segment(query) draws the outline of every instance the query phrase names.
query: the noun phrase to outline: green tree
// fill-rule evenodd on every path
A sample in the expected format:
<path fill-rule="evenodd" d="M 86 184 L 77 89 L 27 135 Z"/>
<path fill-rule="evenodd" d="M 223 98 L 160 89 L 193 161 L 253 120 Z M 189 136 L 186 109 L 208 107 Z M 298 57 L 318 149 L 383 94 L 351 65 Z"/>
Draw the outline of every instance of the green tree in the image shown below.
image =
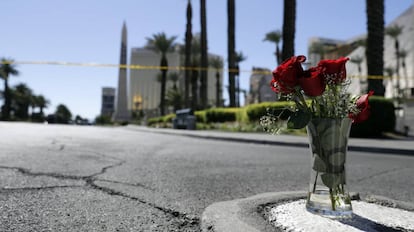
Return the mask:
<path fill-rule="evenodd" d="M 230 107 L 235 107 L 236 105 L 236 101 L 235 88 L 236 90 L 235 81 L 235 73 L 234 71 L 236 67 L 236 59 L 235 54 L 236 56 L 235 45 L 235 0 L 227 0 L 227 5 L 228 27 L 228 69 L 229 95 Z"/>
<path fill-rule="evenodd" d="M 296 0 L 284 0 L 284 7 L 283 26 L 283 30 L 282 35 L 283 39 L 282 56 L 282 60 L 285 60 L 289 58 L 294 55 L 294 47 L 296 18 Z"/>
<path fill-rule="evenodd" d="M 56 109 L 55 114 L 57 124 L 58 123 L 67 124 L 71 121 L 72 115 L 72 114 L 68 108 L 64 105 L 63 104 L 59 104 Z"/>
<path fill-rule="evenodd" d="M 201 56 L 200 89 L 200 100 L 201 108 L 203 109 L 207 108 L 208 93 L 207 92 L 208 83 L 207 80 L 208 56 L 207 35 L 206 11 L 206 1 L 204 0 L 200 0 L 200 6 L 201 34 Z"/>
<path fill-rule="evenodd" d="M 216 71 L 215 77 L 216 79 L 216 103 L 216 107 L 220 107 L 221 105 L 221 99 L 220 94 L 222 90 L 221 91 L 220 74 L 221 69 L 222 71 L 223 65 L 223 61 L 219 56 L 215 56 L 210 59 L 209 60 L 210 66 L 212 66 Z"/>
<path fill-rule="evenodd" d="M 50 103 L 51 102 L 42 95 L 37 95 L 36 98 L 37 98 L 36 103 L 38 108 L 39 108 L 41 116 L 42 115 L 44 115 L 43 110 L 45 108 L 47 108 Z"/>
<path fill-rule="evenodd" d="M 165 115 L 165 101 L 166 87 L 166 83 L 168 68 L 168 61 L 166 56 L 168 52 L 172 52 L 175 45 L 175 41 L 176 37 L 177 36 L 167 37 L 165 33 L 161 32 L 162 33 L 154 34 L 151 38 L 147 38 L 147 42 L 148 42 L 147 48 L 151 49 L 160 54 L 161 54 L 160 66 L 161 66 L 160 70 L 162 74 L 161 88 L 160 99 L 160 111 L 161 115 Z"/>
<path fill-rule="evenodd" d="M 16 69 L 14 63 L 13 65 L 13 60 L 3 58 L 1 59 L 0 68 L 0 76 L 4 81 L 4 92 L 3 96 L 4 100 L 4 104 L 2 108 L 2 120 L 10 120 L 10 116 L 11 100 L 10 92 L 8 82 L 10 75 L 15 75 L 15 76 L 19 74 L 18 70 Z"/>
<path fill-rule="evenodd" d="M 112 124 L 111 117 L 106 115 L 100 115 L 95 118 L 95 123 L 98 125 L 108 125 Z"/>
<path fill-rule="evenodd" d="M 278 66 L 281 62 L 281 57 L 279 45 L 280 42 L 282 37 L 282 34 L 280 30 L 276 30 L 274 31 L 268 32 L 263 40 L 263 41 L 267 41 L 270 42 L 275 43 L 276 47 L 275 55 L 276 59 L 276 62 Z"/>
<path fill-rule="evenodd" d="M 167 91 L 167 105 L 172 106 L 174 110 L 175 111 L 181 109 L 183 106 L 183 97 L 180 90 L 172 88 Z"/>
<path fill-rule="evenodd" d="M 14 105 L 15 117 L 20 120 L 28 120 L 29 118 L 29 108 L 32 102 L 33 92 L 26 84 L 22 83 L 20 83 L 14 87 L 13 93 L 12 95 L 14 99 L 13 100 Z"/>
<path fill-rule="evenodd" d="M 185 88 L 184 92 L 185 106 L 188 107 L 190 106 L 190 100 L 189 95 L 190 97 L 191 70 L 189 69 L 191 65 L 191 61 L 192 39 L 192 22 L 191 24 L 192 16 L 192 9 L 191 2 L 192 1 L 188 0 L 187 7 L 186 16 L 187 20 L 185 38 L 185 62 L 184 66 L 186 67 L 185 72 Z"/>
<path fill-rule="evenodd" d="M 31 118 L 32 116 L 32 121 L 43 122 L 45 117 L 43 111 L 44 108 L 47 108 L 50 103 L 48 99 L 47 99 L 42 95 L 33 95 L 31 101 L 32 113 Z M 39 108 L 39 112 L 37 113 L 35 112 L 35 108 Z"/>
<path fill-rule="evenodd" d="M 366 54 L 367 64 L 368 76 L 382 76 L 384 67 L 383 55 L 384 51 L 384 0 L 366 0 L 367 26 Z M 384 96 L 385 90 L 382 79 L 378 79 L 368 78 L 368 90 L 373 90 L 375 95 Z"/>

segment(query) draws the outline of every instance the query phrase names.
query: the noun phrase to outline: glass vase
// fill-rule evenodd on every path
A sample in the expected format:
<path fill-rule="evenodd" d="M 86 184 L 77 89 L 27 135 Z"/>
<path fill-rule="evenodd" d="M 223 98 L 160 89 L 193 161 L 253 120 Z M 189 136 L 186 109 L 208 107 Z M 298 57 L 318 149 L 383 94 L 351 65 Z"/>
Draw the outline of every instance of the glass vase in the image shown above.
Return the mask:
<path fill-rule="evenodd" d="M 340 119 L 324 118 L 313 118 L 307 126 L 307 131 L 309 139 L 309 145 L 311 153 L 311 166 L 309 188 L 306 204 L 306 209 L 310 212 L 324 216 L 331 217 L 351 217 L 352 211 L 351 199 L 346 184 L 346 163 L 349 133 L 352 122 L 349 118 Z"/>

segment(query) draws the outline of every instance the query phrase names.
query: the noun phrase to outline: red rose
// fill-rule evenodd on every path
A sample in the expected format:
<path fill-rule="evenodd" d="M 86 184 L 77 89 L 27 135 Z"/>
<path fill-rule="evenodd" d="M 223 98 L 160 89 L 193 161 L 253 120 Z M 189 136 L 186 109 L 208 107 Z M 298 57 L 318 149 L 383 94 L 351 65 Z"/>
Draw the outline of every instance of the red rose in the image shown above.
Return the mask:
<path fill-rule="evenodd" d="M 332 84 L 337 84 L 344 81 L 346 77 L 346 70 L 345 65 L 349 58 L 345 57 L 341 57 L 341 58 L 334 60 L 322 60 L 318 63 L 318 67 L 322 68 L 323 75 L 325 78 L 327 83 Z"/>
<path fill-rule="evenodd" d="M 368 119 L 370 115 L 369 96 L 373 95 L 374 93 L 373 91 L 369 91 L 369 93 L 361 96 L 357 99 L 356 104 L 357 108 L 359 109 L 359 113 L 357 114 L 356 115 L 351 113 L 349 116 L 353 121 L 353 123 L 357 123 L 362 122 Z"/>
<path fill-rule="evenodd" d="M 324 79 L 321 72 L 321 69 L 317 67 L 313 67 L 308 70 L 304 71 L 303 76 L 298 80 L 301 87 L 307 96 L 312 96 L 312 97 L 316 96 L 320 96 L 325 90 L 325 84 Z"/>
<path fill-rule="evenodd" d="M 280 65 L 272 72 L 273 76 L 271 83 L 272 90 L 278 93 L 282 93 L 286 94 L 294 92 L 294 88 L 298 83 L 298 79 L 303 73 L 303 69 L 301 65 L 306 59 L 306 57 L 302 55 L 298 56 L 294 56 L 289 59 L 285 61 Z"/>

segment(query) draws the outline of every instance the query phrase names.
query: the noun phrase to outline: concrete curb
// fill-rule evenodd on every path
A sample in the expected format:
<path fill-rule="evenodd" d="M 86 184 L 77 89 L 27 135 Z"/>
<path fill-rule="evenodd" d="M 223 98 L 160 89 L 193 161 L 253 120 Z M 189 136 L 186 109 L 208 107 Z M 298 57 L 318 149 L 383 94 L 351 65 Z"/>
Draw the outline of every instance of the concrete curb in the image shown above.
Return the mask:
<path fill-rule="evenodd" d="M 299 140 L 291 141 L 283 141 L 269 138 L 268 136 L 266 139 L 262 138 L 253 137 L 248 134 L 241 133 L 237 134 L 221 132 L 207 133 L 203 131 L 174 130 L 170 129 L 166 129 L 148 128 L 136 126 L 129 126 L 126 128 L 133 130 L 139 130 L 153 133 L 157 133 L 175 135 L 183 136 L 188 137 L 215 140 L 235 142 L 249 143 L 269 145 L 284 146 L 288 146 L 308 148 L 309 146 L 308 142 L 303 141 Z M 367 152 L 387 154 L 400 155 L 414 156 L 414 149 L 409 148 L 393 147 L 388 147 L 384 146 L 378 147 L 372 146 L 372 144 L 360 145 L 351 144 L 347 147 L 349 151 Z"/>
<path fill-rule="evenodd" d="M 304 192 L 279 192 L 277 193 L 265 193 L 242 199 L 238 199 L 230 201 L 220 202 L 213 203 L 204 210 L 201 220 L 201 227 L 202 231 L 227 232 L 260 232 L 275 231 L 275 227 L 266 222 L 261 210 L 266 205 L 284 201 L 300 199 L 304 198 L 307 194 Z"/>
<path fill-rule="evenodd" d="M 276 204 L 288 201 L 292 201 L 305 198 L 307 193 L 303 192 L 274 192 L 272 193 L 264 193 L 246 198 L 214 203 L 207 207 L 202 214 L 201 223 L 201 230 L 204 232 L 258 232 L 283 231 L 283 230 L 275 227 L 265 220 L 264 209 L 267 206 Z M 376 196 L 372 195 L 367 197 L 364 201 L 394 208 L 403 209 L 409 211 L 414 211 L 414 204 L 408 202 L 398 201 L 381 196 Z M 356 194 L 356 198 L 360 195 Z"/>

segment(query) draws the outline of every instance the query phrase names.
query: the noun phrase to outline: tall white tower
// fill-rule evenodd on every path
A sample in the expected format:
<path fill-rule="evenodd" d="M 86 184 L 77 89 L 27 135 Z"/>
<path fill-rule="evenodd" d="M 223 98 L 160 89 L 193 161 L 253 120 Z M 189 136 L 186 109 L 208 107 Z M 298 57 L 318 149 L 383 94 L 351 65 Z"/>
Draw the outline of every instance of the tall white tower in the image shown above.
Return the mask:
<path fill-rule="evenodd" d="M 130 121 L 130 112 L 128 111 L 127 104 L 127 68 L 125 67 L 127 64 L 127 33 L 126 24 L 124 21 L 122 29 L 121 46 L 120 63 L 118 83 L 116 105 L 115 111 L 113 116 L 113 120 L 118 122 L 123 121 Z"/>

